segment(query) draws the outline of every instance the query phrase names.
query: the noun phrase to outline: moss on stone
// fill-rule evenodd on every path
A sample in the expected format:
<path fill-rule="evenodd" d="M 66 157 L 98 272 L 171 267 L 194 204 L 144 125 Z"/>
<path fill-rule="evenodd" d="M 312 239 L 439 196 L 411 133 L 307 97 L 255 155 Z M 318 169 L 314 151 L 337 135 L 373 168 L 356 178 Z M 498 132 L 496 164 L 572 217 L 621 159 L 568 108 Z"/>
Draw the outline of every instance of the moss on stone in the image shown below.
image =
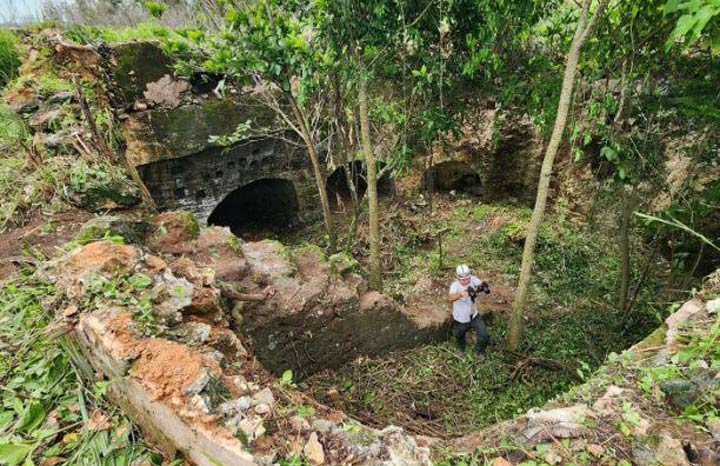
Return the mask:
<path fill-rule="evenodd" d="M 242 257 L 243 256 L 241 244 L 238 238 L 234 236 L 229 236 L 225 242 L 225 245 L 233 251 L 238 257 Z"/>
<path fill-rule="evenodd" d="M 195 154 L 205 150 L 211 150 L 219 153 L 223 148 L 213 146 L 208 142 L 211 136 L 229 135 L 241 124 L 250 120 L 253 127 L 272 127 L 273 117 L 272 112 L 261 106 L 241 100 L 237 101 L 228 99 L 218 100 L 214 99 L 202 100 L 198 103 L 167 110 L 158 110 L 136 114 L 124 124 L 124 132 L 128 142 L 128 146 L 133 148 L 132 160 L 134 164 L 138 165 Z"/>
<path fill-rule="evenodd" d="M 162 50 L 158 44 L 150 42 L 135 42 L 120 45 L 114 49 L 115 59 L 117 64 L 113 72 L 113 77 L 117 86 L 119 95 L 126 103 L 130 103 L 137 99 L 142 97 L 146 84 L 160 79 L 166 74 L 172 75 L 172 61 Z"/>
<path fill-rule="evenodd" d="M 83 245 L 93 241 L 103 239 L 109 236 L 114 237 L 121 237 L 127 244 L 140 243 L 149 226 L 146 222 L 132 222 L 118 217 L 108 216 L 101 216 L 90 220 L 83 225 L 73 240 L 79 244 Z"/>
<path fill-rule="evenodd" d="M 324 262 L 327 262 L 327 259 L 323 250 L 318 246 L 314 244 L 305 244 L 293 249 L 292 253 L 296 256 L 310 254 L 317 255 L 318 259 Z"/>
<path fill-rule="evenodd" d="M 648 350 L 652 348 L 656 348 L 663 345 L 665 341 L 666 331 L 667 329 L 663 326 L 658 328 L 644 339 L 632 347 L 632 351 L 636 353 L 642 352 Z"/>
<path fill-rule="evenodd" d="M 343 252 L 342 252 L 331 255 L 328 259 L 332 272 L 343 277 L 349 273 L 360 272 L 360 266 L 359 262 L 349 255 Z"/>
<path fill-rule="evenodd" d="M 81 199 L 82 206 L 90 210 L 124 208 L 131 207 L 138 204 L 141 200 L 137 189 L 127 189 L 127 185 L 109 185 L 109 186 L 90 187 L 83 195 Z"/>

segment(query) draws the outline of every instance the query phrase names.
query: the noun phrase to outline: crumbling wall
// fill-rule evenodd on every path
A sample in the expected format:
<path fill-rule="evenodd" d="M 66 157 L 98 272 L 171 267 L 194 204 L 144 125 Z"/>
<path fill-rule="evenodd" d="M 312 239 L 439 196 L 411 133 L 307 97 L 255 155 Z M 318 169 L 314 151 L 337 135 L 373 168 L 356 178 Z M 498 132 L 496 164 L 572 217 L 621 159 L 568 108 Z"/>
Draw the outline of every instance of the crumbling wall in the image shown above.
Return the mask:
<path fill-rule="evenodd" d="M 111 82 L 110 97 L 121 121 L 126 145 L 125 160 L 136 169 L 160 210 L 182 209 L 192 212 L 204 225 L 216 206 L 237 188 L 262 179 L 279 179 L 291 182 L 297 194 L 299 222 L 308 222 L 319 218 L 319 198 L 306 152 L 298 146 L 286 143 L 284 139 L 270 136 L 246 140 L 226 147 L 210 141 L 213 136 L 230 136 L 240 124 L 250 123 L 253 128 L 273 128 L 275 113 L 258 103 L 250 90 L 240 90 L 225 82 L 222 92 L 214 88 L 224 78 L 201 71 L 199 77 L 186 80 L 173 77 L 172 66 L 173 60 L 164 53 L 157 43 L 138 42 L 120 45 L 106 52 Z"/>
<path fill-rule="evenodd" d="M 379 431 L 351 422 L 344 414 L 306 399 L 301 402 L 314 407 L 312 415 L 290 415 L 297 407 L 299 393 L 292 393 L 258 363 L 255 356 L 231 329 L 231 325 L 251 326 L 254 315 L 243 310 L 239 303 L 269 301 L 278 315 L 266 315 L 264 320 L 279 328 L 285 325 L 287 315 L 325 315 L 325 322 L 359 313 L 361 281 L 357 276 L 346 282 L 329 276 L 331 269 L 317 268 L 311 287 L 318 299 L 305 300 L 311 294 L 294 289 L 292 276 L 295 268 L 306 270 L 305 264 L 294 265 L 278 255 L 284 252 L 272 242 L 242 243 L 223 228 L 200 228 L 191 215 L 184 213 L 164 213 L 153 218 L 149 225 L 115 218 L 94 220 L 81 230 L 77 240 L 85 244 L 42 268 L 42 278 L 56 284 L 63 297 L 58 316 L 68 328 L 72 328 L 75 341 L 98 375 L 108 379 L 108 394 L 170 458 L 180 451 L 193 463 L 201 466 L 271 464 L 280 456 L 302 455 L 311 464 L 340 464 L 350 462 L 372 465 L 430 465 L 428 445 L 393 426 Z M 120 244 L 100 239 L 108 231 L 129 241 L 142 237 L 142 244 Z M 309 319 L 303 330 L 320 335 L 326 330 Z M 364 331 L 354 334 L 354 350 L 363 352 Z M 287 301 L 287 292 L 273 287 L 286 284 L 299 301 Z M 322 283 L 330 284 L 331 294 L 316 288 Z M 394 332 L 390 331 L 385 344 L 390 351 Z M 301 254 L 308 261 L 318 261 L 318 256 Z M 356 325 L 367 326 L 373 323 L 355 319 Z M 400 315 L 393 322 L 402 324 Z M 383 299 L 376 292 L 373 299 Z"/>

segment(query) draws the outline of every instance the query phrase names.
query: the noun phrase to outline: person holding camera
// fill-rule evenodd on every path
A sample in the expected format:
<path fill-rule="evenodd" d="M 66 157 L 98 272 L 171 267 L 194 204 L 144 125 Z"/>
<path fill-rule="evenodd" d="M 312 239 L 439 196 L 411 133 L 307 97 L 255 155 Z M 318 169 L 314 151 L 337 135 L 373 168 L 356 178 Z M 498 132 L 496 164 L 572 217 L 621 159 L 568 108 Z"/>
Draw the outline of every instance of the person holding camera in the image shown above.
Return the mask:
<path fill-rule="evenodd" d="M 490 342 L 490 335 L 483 319 L 479 314 L 475 305 L 476 296 L 480 293 L 491 293 L 488 284 L 471 274 L 471 270 L 466 264 L 456 266 L 456 279 L 451 285 L 449 291 L 449 299 L 453 304 L 453 332 L 457 346 L 463 353 L 466 349 L 466 334 L 471 328 L 475 330 L 476 335 L 475 354 L 481 357 Z"/>

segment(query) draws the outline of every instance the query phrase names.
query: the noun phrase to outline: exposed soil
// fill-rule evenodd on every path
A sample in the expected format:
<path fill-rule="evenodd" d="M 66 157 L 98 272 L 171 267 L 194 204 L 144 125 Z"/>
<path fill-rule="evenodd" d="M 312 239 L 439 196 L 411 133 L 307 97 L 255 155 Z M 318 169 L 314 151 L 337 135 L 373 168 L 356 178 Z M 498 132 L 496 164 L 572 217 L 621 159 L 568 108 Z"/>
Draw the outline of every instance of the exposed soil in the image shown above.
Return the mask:
<path fill-rule="evenodd" d="M 14 228 L 9 228 L 0 233 L 0 281 L 8 277 L 14 272 L 22 269 L 26 261 L 32 261 L 36 259 L 51 257 L 56 253 L 56 248 L 71 240 L 77 233 L 80 227 L 94 215 L 86 211 L 71 207 L 67 211 L 54 213 L 47 217 L 38 212 L 34 214 L 25 226 Z"/>
<path fill-rule="evenodd" d="M 130 374 L 143 381 L 152 397 L 156 399 L 182 395 L 186 387 L 196 381 L 201 377 L 205 366 L 200 355 L 189 351 L 185 345 L 160 339 L 149 339 L 143 341 L 139 357 Z"/>
<path fill-rule="evenodd" d="M 107 327 L 115 335 L 121 345 L 118 349 L 125 359 L 137 359 L 131 370 L 131 374 L 143 383 L 151 396 L 155 399 L 162 399 L 183 396 L 186 387 L 199 379 L 211 364 L 198 353 L 192 351 L 185 345 L 171 341 L 155 338 L 139 339 L 130 327 L 133 318 L 127 313 L 121 313 L 110 318 L 107 323 Z"/>

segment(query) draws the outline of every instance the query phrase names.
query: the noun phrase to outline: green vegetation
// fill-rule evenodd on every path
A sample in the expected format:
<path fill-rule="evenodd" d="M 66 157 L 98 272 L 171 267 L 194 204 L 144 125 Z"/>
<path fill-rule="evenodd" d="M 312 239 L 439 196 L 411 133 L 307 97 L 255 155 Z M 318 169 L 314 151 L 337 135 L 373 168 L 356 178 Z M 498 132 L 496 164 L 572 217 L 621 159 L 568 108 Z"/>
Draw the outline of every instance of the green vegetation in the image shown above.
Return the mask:
<path fill-rule="evenodd" d="M 14 80 L 7 88 L 11 91 L 23 88 L 32 88 L 41 98 L 47 98 L 57 93 L 64 92 L 70 92 L 74 90 L 74 87 L 70 81 L 60 78 L 49 73 L 45 73 L 35 77 L 28 77 L 24 76 Z"/>
<path fill-rule="evenodd" d="M 0 29 L 0 90 L 17 75 L 19 66 L 21 65 L 17 49 L 17 40 L 12 32 L 4 29 Z"/>
<path fill-rule="evenodd" d="M 395 238 L 396 269 L 386 278 L 386 291 L 412 308 L 419 302 L 430 302 L 443 309 L 450 309 L 445 298 L 455 263 L 470 263 L 480 277 L 489 280 L 493 293 L 481 299 L 480 309 L 489 304 L 498 313 L 489 325 L 494 342 L 485 361 L 477 361 L 471 354 L 457 355 L 452 343 L 426 347 L 373 359 L 362 359 L 337 372 L 316 375 L 303 385 L 322 401 L 329 387 L 337 387 L 348 410 L 360 419 L 379 425 L 399 424 L 426 435 L 441 436 L 459 435 L 519 414 L 550 399 L 589 377 L 605 360 L 608 353 L 618 352 L 643 338 L 661 323 L 667 307 L 660 294 L 664 286 L 661 277 L 649 278 L 640 285 L 633 310 L 622 312 L 616 308 L 616 298 L 620 271 L 617 247 L 611 238 L 570 223 L 555 214 L 542 228 L 538 239 L 537 272 L 526 324 L 527 336 L 520 354 L 507 353 L 501 346 L 506 330 L 505 315 L 509 304 L 492 304 L 512 295 L 507 286 L 515 283 L 522 254 L 522 244 L 530 214 L 528 208 L 480 204 L 456 207 L 446 216 L 437 216 L 426 224 L 429 230 L 450 228 L 443 241 L 443 268 L 439 267 L 439 259 L 435 244 L 413 234 L 385 231 L 383 236 Z M 633 257 L 634 270 L 639 270 L 646 261 L 656 259 L 639 249 Z M 419 293 L 413 286 L 429 276 L 434 286 Z M 640 278 L 635 274 L 631 280 L 635 285 Z M 528 362 L 526 358 L 536 358 L 536 363 Z"/>
<path fill-rule="evenodd" d="M 29 272 L 0 289 L 0 340 L 4 342 L 0 348 L 0 384 L 4 388 L 0 392 L 0 463 L 9 466 L 40 464 L 52 464 L 61 459 L 67 466 L 130 466 L 142 461 L 155 466 L 165 465 L 163 457 L 144 446 L 132 424 L 105 400 L 106 382 L 91 382 L 85 375 L 92 375 L 92 369 L 83 366 L 76 349 L 62 333 L 53 312 L 62 305 L 52 286 L 39 280 L 33 273 Z"/>
<path fill-rule="evenodd" d="M 139 196 L 138 189 L 128 179 L 123 169 L 104 157 L 84 129 L 85 117 L 74 102 L 76 90 L 74 85 L 51 60 L 49 49 L 41 49 L 30 74 L 17 77 L 9 82 L 5 91 L 8 98 L 18 105 L 39 106 L 40 102 L 55 98 L 55 103 L 43 106 L 37 111 L 39 123 L 17 115 L 3 101 L 0 106 L 0 196 L 4 201 L 0 209 L 0 232 L 10 225 L 23 224 L 29 216 L 40 208 L 48 207 L 52 210 L 62 210 L 68 204 L 91 209 L 125 207 L 137 204 Z M 98 95 L 98 89 L 94 83 L 83 81 L 81 85 L 82 93 L 88 101 L 96 127 L 111 150 L 119 149 L 121 135 L 104 98 Z M 83 139 L 74 135 L 79 132 L 86 135 Z"/>
<path fill-rule="evenodd" d="M 150 1 L 146 1 L 142 4 L 146 10 L 152 17 L 156 18 L 160 18 L 167 9 L 168 5 L 167 4 Z"/>
<path fill-rule="evenodd" d="M 413 311 L 428 305 L 447 309 L 446 290 L 456 263 L 469 263 L 494 289 L 484 303 L 496 313 L 490 326 L 495 343 L 484 362 L 456 353 L 450 343 L 357 361 L 335 374 L 320 374 L 300 384 L 287 372 L 280 383 L 291 388 L 300 385 L 324 401 L 329 387 L 337 388 L 348 411 L 370 424 L 398 423 L 413 431 L 443 437 L 460 434 L 515 415 L 567 391 L 565 399 L 588 397 L 571 387 L 594 376 L 600 384 L 617 383 L 625 373 L 656 405 L 665 402 L 656 386 L 689 380 L 707 368 L 720 368 L 719 326 L 684 329 L 680 351 L 661 367 L 644 365 L 633 357 L 613 355 L 650 333 L 672 309 L 666 302 L 694 288 L 695 278 L 718 267 L 720 256 L 712 246 L 720 236 L 720 132 L 720 67 L 720 7 L 715 0 L 610 1 L 579 61 L 577 85 L 559 155 L 563 163 L 552 179 L 553 212 L 540 228 L 529 303 L 525 308 L 526 337 L 517 353 L 501 347 L 532 213 L 525 207 L 479 204 L 474 197 L 433 195 L 405 210 L 419 191 L 401 191 L 401 202 L 382 202 L 380 246 L 386 292 Z M 174 29 L 163 25 L 175 13 L 165 1 L 133 1 L 147 21 L 121 28 L 93 25 L 63 25 L 65 38 L 87 46 L 153 40 L 165 50 L 147 56 L 178 59 L 173 66 L 178 77 L 197 78 L 200 64 L 227 75 L 217 89 L 228 98 L 245 85 L 271 82 L 260 102 L 276 110 L 281 135 L 304 139 L 313 159 L 319 194 L 325 187 L 321 163 L 327 157 L 337 166 L 349 161 L 378 159 L 377 167 L 412 185 L 429 162 L 461 155 L 473 168 L 500 175 L 519 147 L 500 147 L 512 116 L 527 115 L 546 138 L 557 111 L 563 62 L 580 14 L 576 2 L 532 0 L 505 2 L 486 0 L 300 2 L 295 0 L 263 0 L 256 2 L 189 2 L 207 17 Z M 104 402 L 104 385 L 88 381 L 53 313 L 63 305 L 52 286 L 29 272 L 0 287 L 0 464 L 30 466 L 63 458 L 67 465 L 160 464 L 161 458 L 136 442 L 134 429 Z M 128 207 L 138 201 L 137 189 L 88 132 L 70 72 L 59 64 L 48 40 L 31 28 L 18 34 L 0 29 L 0 87 L 22 118 L 0 103 L 0 232 L 25 224 L 38 210 L 46 215 L 74 206 L 99 212 Z M 316 225 L 294 235 L 314 237 L 313 245 L 276 246 L 290 263 L 297 254 L 319 251 L 317 243 L 334 250 L 336 228 L 346 250 L 327 259 L 335 273 L 366 272 L 369 246 L 365 206 L 353 207 L 354 218 L 333 216 L 325 199 L 326 232 Z M 88 281 L 86 306 L 115 305 L 133 308 L 142 334 L 157 335 L 165 325 L 153 312 L 152 279 L 140 273 Z M 105 144 L 117 155 L 125 143 L 109 101 L 114 84 L 90 80 L 79 83 Z M 678 410 L 699 427 L 719 418 L 716 386 Z M 125 118 L 142 93 L 122 56 L 114 56 L 133 91 L 122 109 Z M 258 130 L 250 120 L 213 141 L 233 145 Z M 481 110 L 495 123 L 489 145 L 474 142 Z M 117 233 L 98 229 L 79 234 L 70 247 L 100 238 L 121 242 Z M 637 408 L 626 404 L 619 425 L 623 439 L 638 422 Z M 213 107 L 219 119 L 230 100 L 216 100 L 208 90 L 191 97 Z M 477 455 L 448 460 L 448 464 L 483 464 L 494 449 Z M 359 134 L 369 127 L 376 148 L 360 155 Z M 28 44 L 34 53 L 19 76 L 20 56 Z M 182 220 L 191 237 L 197 237 L 200 225 L 192 218 Z M 292 415 L 313 416 L 316 408 L 297 404 Z M 218 400 L 229 396 L 213 379 L 209 387 Z M 144 57 L 143 70 L 166 65 Z M 189 105 L 186 129 L 198 123 Z M 53 235 L 56 225 L 50 221 L 38 227 Z M 279 464 L 304 464 L 299 454 Z M 610 369 L 594 373 L 610 354 Z M 240 255 L 237 240 L 227 244 Z M 662 219 L 641 224 L 634 218 Z M 371 108 L 359 105 L 361 93 Z"/>
<path fill-rule="evenodd" d="M 189 52 L 202 53 L 200 46 L 206 38 L 205 32 L 200 29 L 173 29 L 151 22 L 140 23 L 133 27 L 119 29 L 113 28 L 76 25 L 69 27 L 65 33 L 67 37 L 81 44 L 90 45 L 96 45 L 101 43 L 118 44 L 134 41 L 155 41 L 160 43 L 164 51 L 184 58 Z M 147 2 L 147 4 L 166 5 L 153 2 Z"/>
<path fill-rule="evenodd" d="M 46 207 L 56 210 L 64 210 L 67 203 L 92 208 L 111 207 L 125 205 L 131 205 L 137 201 L 137 190 L 127 179 L 121 169 L 103 162 L 86 160 L 69 154 L 50 157 L 37 166 L 25 157 L 25 148 L 19 147 L 18 151 L 0 159 L 0 195 L 4 200 L 0 212 L 0 230 L 10 225 L 24 223 L 29 216 L 39 208 Z M 23 135 L 21 131 L 13 135 Z M 23 182 L 18 182 L 19 177 Z"/>

